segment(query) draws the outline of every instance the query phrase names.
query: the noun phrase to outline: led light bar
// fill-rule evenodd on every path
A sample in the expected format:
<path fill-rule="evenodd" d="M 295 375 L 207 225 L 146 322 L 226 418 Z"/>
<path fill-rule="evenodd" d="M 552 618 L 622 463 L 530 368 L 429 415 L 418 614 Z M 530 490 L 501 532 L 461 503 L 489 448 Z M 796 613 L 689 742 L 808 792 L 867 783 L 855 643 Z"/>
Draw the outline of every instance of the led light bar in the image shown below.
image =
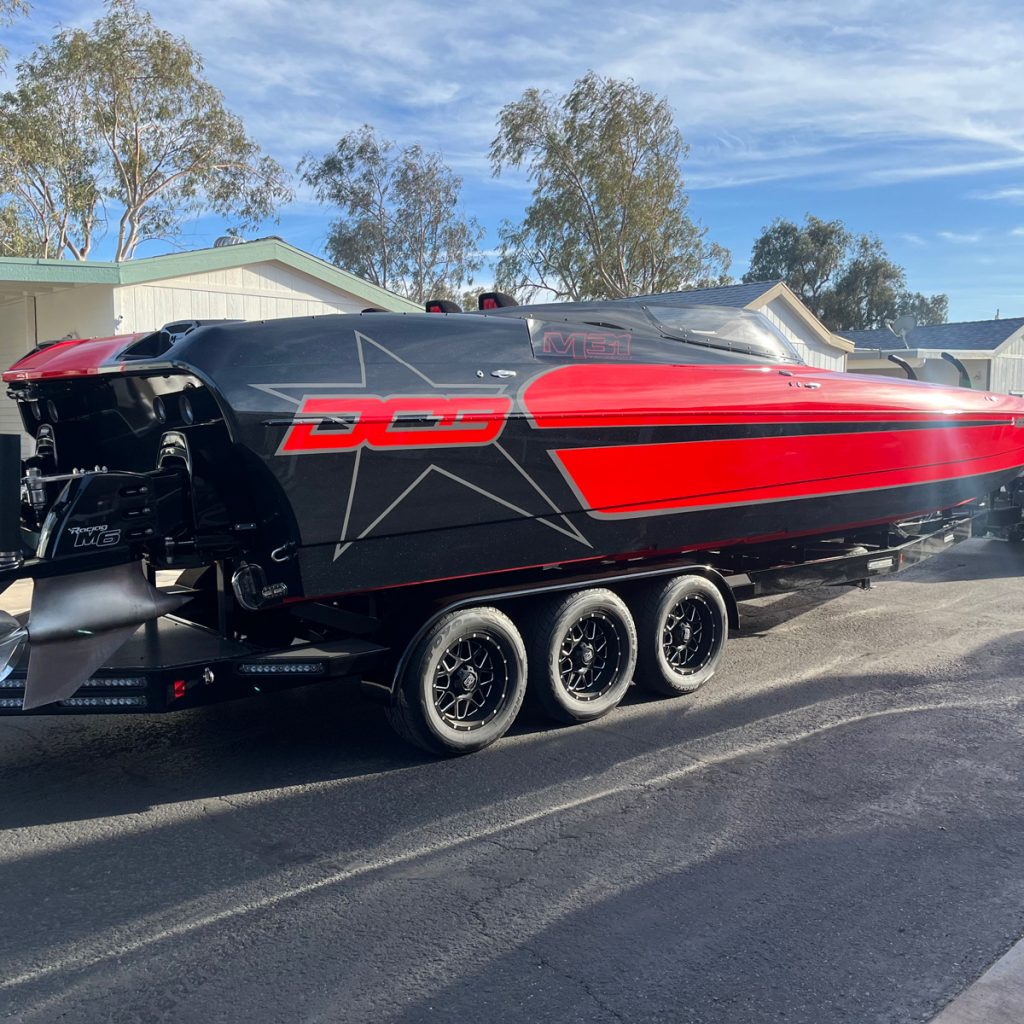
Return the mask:
<path fill-rule="evenodd" d="M 59 702 L 61 707 L 136 707 L 143 708 L 147 706 L 147 698 L 141 694 L 136 696 L 114 696 L 72 697 Z M 0 697 L 0 709 L 21 708 L 22 704 L 22 697 Z"/>
<path fill-rule="evenodd" d="M 239 672 L 243 674 L 256 675 L 294 674 L 316 675 L 325 673 L 325 665 L 323 661 L 311 662 L 271 662 L 257 662 L 243 663 L 239 665 Z"/>
<path fill-rule="evenodd" d="M 147 684 L 144 677 L 93 677 L 82 684 L 82 689 L 91 688 L 95 689 L 106 688 L 127 688 L 146 689 Z M 10 690 L 23 691 L 25 683 L 23 679 L 8 678 L 0 683 L 0 690 Z"/>
<path fill-rule="evenodd" d="M 83 687 L 137 688 L 142 689 L 146 688 L 146 680 L 142 677 L 94 677 L 84 682 Z"/>
<path fill-rule="evenodd" d="M 146 696 L 140 696 L 80 697 L 71 697 L 59 702 L 62 707 L 144 707 L 148 704 Z"/>

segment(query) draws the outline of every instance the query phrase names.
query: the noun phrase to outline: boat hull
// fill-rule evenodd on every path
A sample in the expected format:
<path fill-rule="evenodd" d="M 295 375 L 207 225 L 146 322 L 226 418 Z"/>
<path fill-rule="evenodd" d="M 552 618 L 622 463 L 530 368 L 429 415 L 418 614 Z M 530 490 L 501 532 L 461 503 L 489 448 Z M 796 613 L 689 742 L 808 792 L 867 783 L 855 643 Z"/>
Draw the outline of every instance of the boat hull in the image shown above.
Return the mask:
<path fill-rule="evenodd" d="M 521 316 L 337 316 L 202 327 L 160 349 L 149 339 L 30 355 L 5 376 L 21 398 L 27 429 L 40 430 L 30 413 L 55 407 L 89 411 L 69 427 L 62 416 L 49 425 L 67 466 L 98 464 L 140 474 L 170 462 L 188 471 L 193 537 L 182 534 L 198 557 L 257 565 L 259 588 L 273 603 L 517 570 L 751 545 L 797 537 L 834 536 L 865 525 L 890 523 L 951 508 L 988 493 L 1019 474 L 1024 462 L 1024 401 L 1015 397 L 782 364 L 660 336 L 637 313 L 618 309 L 628 331 L 594 320 L 574 331 L 525 311 Z M 163 528 L 147 557 L 161 565 Z"/>
<path fill-rule="evenodd" d="M 305 545 L 301 555 L 304 584 L 311 592 L 330 593 L 585 561 L 744 546 L 801 537 L 834 535 L 867 525 L 890 523 L 954 507 L 990 492 L 1018 474 L 1024 462 L 1024 403 L 1014 398 L 789 367 L 590 366 L 542 370 L 518 389 L 512 413 L 488 445 L 462 451 L 421 449 L 420 473 L 388 489 L 380 458 L 373 478 L 391 499 L 374 490 L 368 512 L 358 482 L 349 481 L 348 527 L 328 552 L 322 545 Z"/>

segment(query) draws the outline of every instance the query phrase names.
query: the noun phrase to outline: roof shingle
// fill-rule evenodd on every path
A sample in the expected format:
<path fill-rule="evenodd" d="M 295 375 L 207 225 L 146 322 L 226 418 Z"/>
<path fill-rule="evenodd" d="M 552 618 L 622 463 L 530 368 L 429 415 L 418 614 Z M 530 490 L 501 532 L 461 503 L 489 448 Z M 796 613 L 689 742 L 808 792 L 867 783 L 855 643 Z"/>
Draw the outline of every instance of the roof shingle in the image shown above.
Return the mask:
<path fill-rule="evenodd" d="M 667 304 L 676 305 L 711 305 L 744 308 L 781 282 L 776 280 L 722 286 L 690 289 L 682 291 L 669 292 L 645 297 L 669 300 Z"/>
<path fill-rule="evenodd" d="M 1024 317 L 1004 319 L 917 326 L 906 334 L 907 347 L 912 349 L 993 351 L 1024 326 Z M 854 342 L 859 349 L 881 349 L 885 351 L 897 351 L 903 347 L 899 338 L 886 328 L 867 330 L 841 331 L 836 333 Z"/>

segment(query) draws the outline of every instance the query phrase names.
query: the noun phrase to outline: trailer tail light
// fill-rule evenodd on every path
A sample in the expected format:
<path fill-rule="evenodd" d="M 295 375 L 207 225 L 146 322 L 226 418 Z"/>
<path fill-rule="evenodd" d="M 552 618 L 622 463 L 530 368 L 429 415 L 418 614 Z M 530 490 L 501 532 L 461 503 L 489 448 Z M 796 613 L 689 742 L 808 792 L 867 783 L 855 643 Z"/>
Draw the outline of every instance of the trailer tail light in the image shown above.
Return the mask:
<path fill-rule="evenodd" d="M 172 691 L 173 699 L 177 700 L 185 697 L 187 687 L 184 679 L 178 679 L 173 682 Z"/>
<path fill-rule="evenodd" d="M 54 710 L 65 709 L 146 709 L 149 705 L 147 693 L 123 693 L 127 690 L 146 691 L 147 683 L 146 678 L 137 676 L 105 677 L 99 676 L 88 679 L 74 695 L 53 703 Z M 0 699 L 0 710 L 22 708 L 25 685 L 24 679 L 8 677 L 0 682 L 0 690 L 5 694 Z M 110 690 L 121 690 L 120 694 L 104 693 Z"/>
<path fill-rule="evenodd" d="M 323 675 L 327 669 L 323 661 L 263 661 L 243 663 L 239 665 L 239 673 L 247 675 Z"/>
<path fill-rule="evenodd" d="M 56 703 L 57 708 L 84 708 L 123 707 L 146 708 L 148 704 L 146 695 L 126 695 L 124 696 L 87 696 L 67 698 Z M 23 701 L 22 697 L 1 697 L 0 702 L 0 709 L 21 709 Z"/>
<path fill-rule="evenodd" d="M 75 697 L 67 698 L 59 702 L 60 706 L 69 708 L 78 707 L 136 707 L 143 708 L 147 706 L 147 698 L 142 695 L 137 696 L 83 697 Z"/>

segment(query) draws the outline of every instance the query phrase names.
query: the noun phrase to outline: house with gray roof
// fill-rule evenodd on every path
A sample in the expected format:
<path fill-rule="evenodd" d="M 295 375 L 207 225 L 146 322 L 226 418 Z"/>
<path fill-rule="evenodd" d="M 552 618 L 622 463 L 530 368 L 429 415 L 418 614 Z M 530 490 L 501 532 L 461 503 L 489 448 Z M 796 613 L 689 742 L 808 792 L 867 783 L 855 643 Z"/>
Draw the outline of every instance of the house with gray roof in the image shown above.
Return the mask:
<path fill-rule="evenodd" d="M 712 305 L 747 309 L 762 313 L 784 334 L 809 364 L 827 369 L 845 370 L 848 354 L 854 351 L 854 343 L 828 330 L 782 280 L 772 280 L 715 287 L 700 288 L 671 293 L 675 302 L 694 305 Z"/>
<path fill-rule="evenodd" d="M 960 377 L 955 365 L 943 357 L 943 352 L 961 362 L 971 379 L 972 386 L 978 389 L 1003 393 L 1024 392 L 1024 317 L 1012 318 L 916 326 L 906 334 L 905 341 L 887 328 L 841 332 L 842 336 L 856 344 L 856 351 L 849 356 L 848 369 L 853 372 L 902 377 L 905 372 L 889 358 L 892 354 L 908 364 L 920 380 L 956 386 Z"/>

